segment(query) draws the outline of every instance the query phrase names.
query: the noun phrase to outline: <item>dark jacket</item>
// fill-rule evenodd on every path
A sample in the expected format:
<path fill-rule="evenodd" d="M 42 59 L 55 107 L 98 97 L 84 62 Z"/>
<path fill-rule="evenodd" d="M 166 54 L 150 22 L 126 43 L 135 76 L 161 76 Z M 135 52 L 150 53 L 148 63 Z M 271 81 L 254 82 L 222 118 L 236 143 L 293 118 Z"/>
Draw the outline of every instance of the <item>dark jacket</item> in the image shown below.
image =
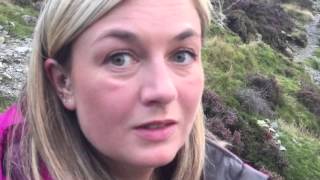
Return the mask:
<path fill-rule="evenodd" d="M 205 165 L 204 180 L 268 180 L 269 178 L 268 176 L 256 170 L 250 166 L 246 164 L 235 155 L 229 151 L 220 147 L 213 143 L 208 142 L 206 145 L 206 158 Z"/>

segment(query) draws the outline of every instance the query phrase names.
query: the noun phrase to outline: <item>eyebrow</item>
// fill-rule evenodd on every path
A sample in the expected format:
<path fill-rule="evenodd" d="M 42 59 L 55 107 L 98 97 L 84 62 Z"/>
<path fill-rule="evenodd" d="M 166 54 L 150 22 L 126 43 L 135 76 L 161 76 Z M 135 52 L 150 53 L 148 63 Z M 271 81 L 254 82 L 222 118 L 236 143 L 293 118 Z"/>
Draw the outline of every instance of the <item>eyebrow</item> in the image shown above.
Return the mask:
<path fill-rule="evenodd" d="M 103 39 L 110 37 L 122 40 L 123 41 L 130 42 L 128 43 L 138 42 L 139 38 L 136 34 L 130 31 L 125 30 L 121 29 L 113 29 L 111 30 L 106 32 L 99 36 L 98 37 L 94 42 L 94 43 Z M 188 28 L 177 35 L 171 40 L 176 41 L 182 41 L 188 38 L 195 36 L 200 36 L 200 35 L 190 28 Z"/>
<path fill-rule="evenodd" d="M 190 37 L 196 36 L 200 36 L 200 35 L 190 28 L 189 28 L 185 30 L 173 38 L 175 41 L 182 41 Z"/>

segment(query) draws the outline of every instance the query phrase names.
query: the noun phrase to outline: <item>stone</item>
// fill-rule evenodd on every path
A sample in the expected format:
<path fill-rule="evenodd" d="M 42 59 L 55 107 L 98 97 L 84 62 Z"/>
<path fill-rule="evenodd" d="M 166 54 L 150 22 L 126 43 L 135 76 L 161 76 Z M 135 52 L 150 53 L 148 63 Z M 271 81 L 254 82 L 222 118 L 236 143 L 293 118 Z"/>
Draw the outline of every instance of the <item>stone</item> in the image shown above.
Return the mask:
<path fill-rule="evenodd" d="M 26 24 L 30 26 L 34 26 L 36 24 L 37 18 L 32 16 L 27 15 L 23 15 L 22 18 Z"/>
<path fill-rule="evenodd" d="M 276 130 L 279 128 L 278 123 L 276 122 L 272 122 L 271 125 L 272 128 Z"/>
<path fill-rule="evenodd" d="M 7 79 L 11 80 L 12 78 L 9 74 L 5 73 L 2 75 Z"/>
<path fill-rule="evenodd" d="M 0 37 L 0 44 L 4 44 L 5 42 L 5 37 L 1 36 Z"/>
<path fill-rule="evenodd" d="M 275 129 L 271 128 L 269 128 L 269 131 L 273 133 L 276 133 Z"/>
<path fill-rule="evenodd" d="M 291 48 L 287 47 L 286 47 L 283 53 L 287 56 L 291 58 L 293 57 L 293 52 Z"/>
<path fill-rule="evenodd" d="M 30 51 L 30 48 L 26 47 L 19 47 L 15 48 L 15 50 L 16 52 L 24 54 Z M 16 54 L 14 55 L 18 55 L 16 57 L 20 55 Z"/>
<path fill-rule="evenodd" d="M 3 26 L 0 25 L 0 31 L 3 30 Z"/>
<path fill-rule="evenodd" d="M 281 151 L 286 151 L 287 150 L 282 144 L 279 149 Z"/>

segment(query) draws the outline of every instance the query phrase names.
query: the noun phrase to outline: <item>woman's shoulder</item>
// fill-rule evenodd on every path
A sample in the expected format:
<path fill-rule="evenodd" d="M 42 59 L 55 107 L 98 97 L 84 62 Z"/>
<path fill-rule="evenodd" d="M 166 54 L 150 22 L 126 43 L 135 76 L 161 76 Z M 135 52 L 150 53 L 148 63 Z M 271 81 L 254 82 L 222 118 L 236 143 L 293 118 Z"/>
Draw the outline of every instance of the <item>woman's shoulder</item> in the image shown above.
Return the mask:
<path fill-rule="evenodd" d="M 215 179 L 228 180 L 266 180 L 270 178 L 268 176 L 256 170 L 250 166 L 246 164 L 234 154 L 226 149 L 221 147 L 213 142 L 207 142 L 206 147 L 206 162 L 205 167 L 204 180 L 211 180 Z"/>
<path fill-rule="evenodd" d="M 11 126 L 15 124 L 16 124 L 21 121 L 21 116 L 18 110 L 18 108 L 16 104 L 14 104 L 9 107 L 8 108 L 7 110 L 2 113 L 0 113 L 0 135 L 3 135 L 4 131 Z"/>
<path fill-rule="evenodd" d="M 0 180 L 4 180 L 5 179 L 3 169 L 2 167 L 3 163 L 4 152 L 4 148 L 6 144 L 6 133 L 9 128 L 18 123 L 21 121 L 21 116 L 19 112 L 16 104 L 12 104 L 7 110 L 2 113 L 0 113 L 0 163 Z"/>

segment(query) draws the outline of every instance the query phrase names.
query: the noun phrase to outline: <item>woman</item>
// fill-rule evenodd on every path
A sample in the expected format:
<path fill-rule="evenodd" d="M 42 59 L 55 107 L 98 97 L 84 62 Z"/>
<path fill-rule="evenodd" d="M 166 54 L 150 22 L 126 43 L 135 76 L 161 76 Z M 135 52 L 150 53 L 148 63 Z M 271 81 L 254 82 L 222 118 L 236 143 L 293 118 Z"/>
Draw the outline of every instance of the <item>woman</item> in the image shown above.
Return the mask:
<path fill-rule="evenodd" d="M 210 2 L 203 0 L 164 0 L 160 1 L 142 0 L 128 0 L 124 1 L 108 0 L 49 0 L 43 10 L 34 33 L 33 55 L 29 67 L 28 79 L 25 93 L 18 108 L 23 120 L 7 123 L 4 133 L 8 140 L 4 144 L 3 160 L 7 179 L 69 179 L 73 180 L 126 179 L 173 179 L 177 180 L 194 179 L 267 179 L 264 175 L 246 166 L 229 152 L 220 147 L 214 138 L 205 137 L 205 132 L 200 101 L 204 84 L 204 80 L 201 59 L 201 49 L 205 30 L 210 20 Z"/>

